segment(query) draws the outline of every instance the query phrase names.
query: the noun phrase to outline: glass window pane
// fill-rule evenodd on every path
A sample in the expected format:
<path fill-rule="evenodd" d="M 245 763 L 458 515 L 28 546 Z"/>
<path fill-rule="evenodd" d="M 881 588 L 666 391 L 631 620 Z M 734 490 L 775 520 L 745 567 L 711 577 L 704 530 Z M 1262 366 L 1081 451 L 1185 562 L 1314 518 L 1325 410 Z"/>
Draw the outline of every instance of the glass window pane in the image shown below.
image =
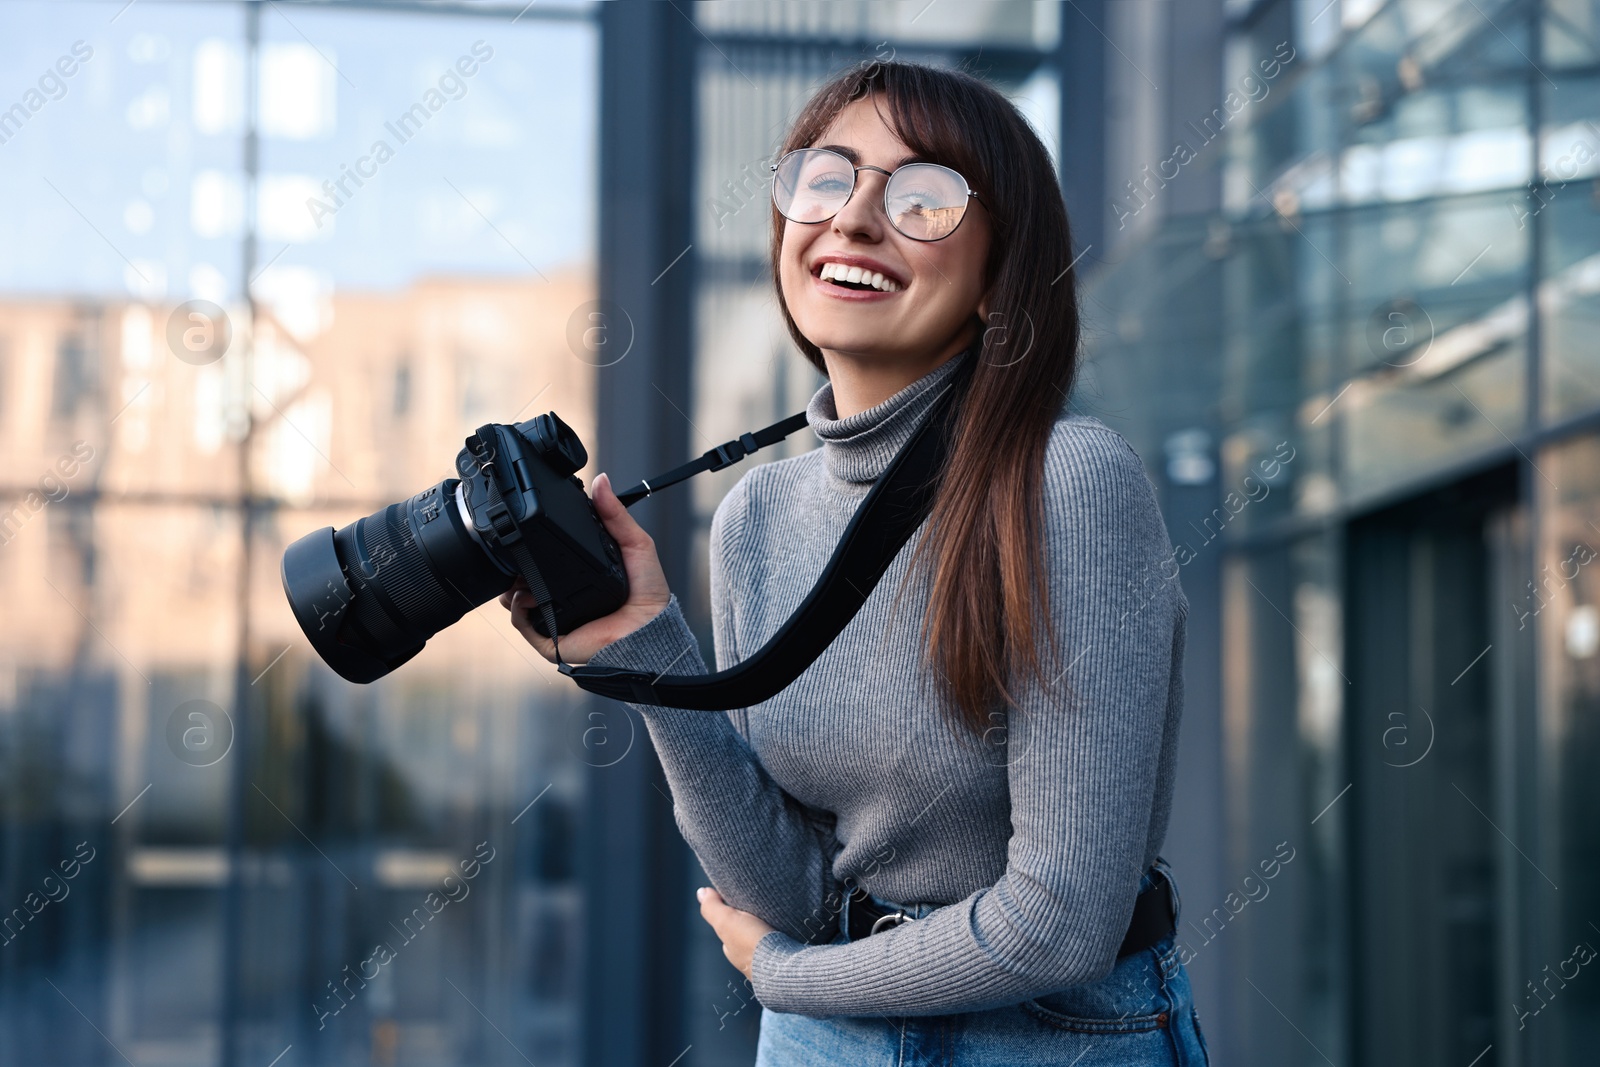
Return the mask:
<path fill-rule="evenodd" d="M 1544 186 L 1516 198 L 1512 207 L 1524 226 L 1541 225 L 1544 238 L 1540 288 L 1545 416 L 1553 421 L 1600 406 L 1600 346 L 1595 343 L 1597 321 L 1600 317 L 1600 205 L 1596 182 L 1600 172 L 1600 79 L 1563 78 L 1558 90 L 1545 87 L 1547 124 L 1542 140 Z"/>
<path fill-rule="evenodd" d="M 1342 422 L 1344 479 L 1350 496 L 1361 497 L 1438 468 L 1448 460 L 1502 445 L 1524 426 L 1527 312 L 1525 286 L 1528 237 L 1500 193 L 1359 211 L 1348 218 L 1344 274 L 1351 280 L 1352 298 L 1344 331 L 1346 358 L 1355 378 L 1330 415 Z"/>
<path fill-rule="evenodd" d="M 1540 482 L 1539 491 L 1545 502 L 1534 581 L 1515 605 L 1537 637 L 1542 685 L 1538 721 L 1539 774 L 1529 799 L 1540 825 L 1539 867 L 1560 890 L 1554 893 L 1537 875 L 1527 878 L 1530 909 L 1537 920 L 1528 953 L 1528 975 L 1538 987 L 1549 973 L 1573 974 L 1575 944 L 1600 945 L 1591 903 L 1600 897 L 1600 843 L 1592 813 L 1600 809 L 1600 792 L 1593 769 L 1600 746 L 1600 531 L 1600 439 L 1587 435 L 1548 450 L 1538 458 L 1551 483 Z M 1528 1019 L 1536 1062 L 1578 1062 L 1600 1037 L 1600 1015 L 1595 1012 L 1593 995 L 1574 982 L 1557 996 L 1537 1000 L 1518 989 L 1520 1009 L 1536 1016 Z"/>
<path fill-rule="evenodd" d="M 1184 900 L 1186 920 L 1180 942 L 1194 956 L 1220 951 L 1231 952 L 1226 1009 L 1233 1014 L 1232 1031 L 1245 1043 L 1233 1053 L 1243 1062 L 1278 1062 L 1291 1041 L 1307 1042 L 1337 1062 L 1348 1062 L 1345 990 L 1347 911 L 1345 899 L 1348 778 L 1343 755 L 1343 661 L 1336 542 L 1318 537 L 1279 549 L 1229 558 L 1223 570 L 1225 761 L 1228 869 L 1238 873 L 1225 900 Z"/>
<path fill-rule="evenodd" d="M 239 1063 L 332 1063 L 576 1063 L 583 915 L 574 874 L 583 774 L 594 761 L 574 691 L 487 606 L 440 634 L 406 668 L 365 688 L 339 680 L 310 650 L 285 601 L 279 567 L 286 545 L 317 527 L 341 526 L 447 478 L 464 437 L 479 425 L 555 410 L 593 444 L 595 370 L 568 346 L 569 322 L 594 295 L 596 28 L 587 19 L 261 4 L 254 59 L 249 5 L 142 2 L 126 6 L 13 3 L 0 7 L 0 66 L 48 77 L 41 107 L 0 122 L 0 191 L 37 209 L 1 218 L 0 374 L 0 590 L 11 608 L 0 622 L 0 895 L 9 903 L 50 891 L 61 898 L 5 932 L 0 961 L 0 1063 L 218 1063 L 230 1037 Z"/>

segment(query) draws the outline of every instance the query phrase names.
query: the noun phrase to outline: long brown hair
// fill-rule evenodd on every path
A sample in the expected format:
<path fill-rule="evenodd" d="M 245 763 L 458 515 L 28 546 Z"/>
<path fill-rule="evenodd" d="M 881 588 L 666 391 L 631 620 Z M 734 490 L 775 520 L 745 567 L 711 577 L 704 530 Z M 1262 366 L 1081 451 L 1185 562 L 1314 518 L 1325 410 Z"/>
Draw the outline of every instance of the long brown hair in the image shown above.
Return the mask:
<path fill-rule="evenodd" d="M 994 725 L 989 718 L 996 702 L 1014 703 L 1006 680 L 1022 669 L 1044 680 L 1036 636 L 1042 622 L 1047 642 L 1053 646 L 1042 545 L 1044 456 L 1051 429 L 1075 380 L 1078 365 L 1079 317 L 1068 219 L 1048 152 L 1015 107 L 999 92 L 965 72 L 874 60 L 838 74 L 818 90 L 794 121 L 779 153 L 815 145 L 842 109 L 859 98 L 874 97 L 890 130 L 923 159 L 953 167 L 970 182 L 995 223 L 985 271 L 990 321 L 977 323 L 982 339 L 959 409 L 941 486 L 909 568 L 931 558 L 930 601 L 923 628 L 926 659 L 935 661 L 943 692 L 962 722 L 981 735 Z M 809 362 L 826 375 L 822 352 L 800 332 L 783 298 L 780 263 L 784 218 L 772 210 L 772 275 L 788 330 Z"/>

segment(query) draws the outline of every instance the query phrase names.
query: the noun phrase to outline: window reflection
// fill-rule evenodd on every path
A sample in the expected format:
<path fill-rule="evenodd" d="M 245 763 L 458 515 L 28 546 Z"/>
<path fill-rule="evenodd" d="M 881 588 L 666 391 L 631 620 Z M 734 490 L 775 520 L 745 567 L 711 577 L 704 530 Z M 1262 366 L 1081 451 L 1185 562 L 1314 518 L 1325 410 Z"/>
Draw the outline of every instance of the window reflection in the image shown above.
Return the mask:
<path fill-rule="evenodd" d="M 1600 365 L 1595 344 L 1600 96 L 1592 5 L 1583 0 L 1524 3 L 1394 2 L 1325 4 L 1242 3 L 1226 48 L 1232 77 L 1287 36 L 1302 53 L 1272 92 L 1227 132 L 1221 205 L 1207 216 L 1173 214 L 1089 282 L 1090 364 L 1080 398 L 1131 439 L 1161 486 L 1175 538 L 1196 540 L 1213 512 L 1279 440 L 1296 448 L 1288 491 L 1242 510 L 1220 537 L 1224 753 L 1228 815 L 1224 854 L 1241 867 L 1286 811 L 1302 811 L 1321 858 L 1305 866 L 1310 925 L 1262 910 L 1233 950 L 1257 990 L 1233 977 L 1231 1053 L 1242 1062 L 1277 1063 L 1283 1054 L 1258 1034 L 1286 1033 L 1265 992 L 1329 1060 L 1359 1046 L 1361 1062 L 1415 1062 L 1436 1054 L 1499 1062 L 1578 1062 L 1593 1033 L 1591 1006 L 1565 987 L 1540 1020 L 1518 1017 L 1518 1005 L 1537 1007 L 1526 983 L 1571 957 L 1585 919 L 1556 901 L 1592 899 L 1592 791 L 1580 766 L 1592 758 L 1590 670 L 1600 631 L 1581 557 L 1596 541 L 1594 413 L 1600 406 Z M 1412 699 L 1455 724 L 1422 766 L 1449 767 L 1436 801 L 1405 800 L 1376 759 L 1385 757 L 1394 724 L 1371 711 Z M 1217 481 L 1198 490 L 1158 463 L 1164 441 L 1216 439 Z M 1392 874 L 1406 864 L 1447 878 L 1409 903 Z M 1432 922 L 1448 926 L 1449 953 L 1393 951 Z M 1436 660 L 1431 703 L 1398 659 Z M 1185 392 L 1196 360 L 1218 368 L 1213 391 Z M 1425 593 L 1439 604 L 1409 620 L 1394 605 Z M 1384 540 L 1399 516 L 1437 529 Z M 1435 1006 L 1407 1002 L 1420 987 L 1447 991 Z M 1447 509 L 1465 502 L 1483 509 L 1468 522 Z"/>
<path fill-rule="evenodd" d="M 1549 910 L 1549 961 L 1553 971 L 1573 972 L 1572 945 L 1578 941 L 1596 944 L 1586 904 L 1600 894 L 1600 842 L 1591 813 L 1600 805 L 1592 768 L 1600 747 L 1600 586 L 1597 582 L 1600 548 L 1600 443 L 1590 436 L 1553 448 L 1538 458 L 1557 488 L 1541 483 L 1540 493 L 1548 509 L 1526 605 L 1542 605 L 1537 617 L 1538 662 L 1548 681 L 1538 713 L 1539 735 L 1545 740 L 1536 796 L 1528 798 L 1549 822 L 1541 828 L 1549 844 L 1540 864 L 1561 887 Z M 1577 1062 L 1594 1037 L 1593 1001 L 1554 998 L 1539 1013 L 1539 1027 L 1537 1057 L 1546 1062 Z"/>
<path fill-rule="evenodd" d="M 316 526 L 341 524 L 440 479 L 475 425 L 553 410 L 593 441 L 594 371 L 567 348 L 568 318 L 593 296 L 595 29 L 586 19 L 490 19 L 408 11 L 260 7 L 255 31 L 245 5 L 144 2 L 125 8 L 17 2 L 0 11 L 0 55 L 7 70 L 59 72 L 48 104 L 0 126 L 0 192 L 36 207 L 0 218 L 0 393 L 0 590 L 9 608 L 0 624 L 0 897 L 0 1062 L 270 1063 L 292 1044 L 299 1063 L 575 1061 L 581 913 L 573 862 L 583 755 L 572 692 L 486 608 L 440 636 L 401 674 L 364 689 L 337 680 L 306 647 L 283 599 L 277 563 L 286 544 Z M 395 151 L 374 173 L 373 144 L 387 138 Z"/>

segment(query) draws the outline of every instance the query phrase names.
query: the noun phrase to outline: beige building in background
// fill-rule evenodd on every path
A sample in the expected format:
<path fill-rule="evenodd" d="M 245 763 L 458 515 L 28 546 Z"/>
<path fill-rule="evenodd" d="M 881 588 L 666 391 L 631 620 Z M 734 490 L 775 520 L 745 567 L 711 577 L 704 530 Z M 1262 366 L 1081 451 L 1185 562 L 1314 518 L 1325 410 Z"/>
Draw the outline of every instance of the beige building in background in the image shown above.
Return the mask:
<path fill-rule="evenodd" d="M 235 335 L 225 357 L 200 367 L 174 357 L 165 339 L 170 308 L 132 303 L 0 302 L 0 450 L 9 460 L 0 482 L 0 586 L 11 609 L 0 622 L 0 647 L 36 665 L 65 666 L 88 620 L 112 645 L 94 653 L 128 668 L 231 659 L 239 562 L 240 444 L 250 424 L 250 473 L 258 515 L 253 601 L 259 638 L 277 650 L 300 639 L 279 587 L 278 560 L 289 542 L 319 525 L 342 525 L 449 476 L 464 437 L 485 422 L 519 420 L 554 410 L 588 443 L 594 442 L 594 369 L 567 348 L 567 320 L 594 295 L 589 278 L 567 275 L 550 280 L 427 278 L 402 293 L 338 293 L 329 298 L 325 328 L 302 341 L 263 308 L 251 347 L 243 308 L 228 308 Z M 96 575 L 90 604 L 82 571 L 91 527 Z"/>

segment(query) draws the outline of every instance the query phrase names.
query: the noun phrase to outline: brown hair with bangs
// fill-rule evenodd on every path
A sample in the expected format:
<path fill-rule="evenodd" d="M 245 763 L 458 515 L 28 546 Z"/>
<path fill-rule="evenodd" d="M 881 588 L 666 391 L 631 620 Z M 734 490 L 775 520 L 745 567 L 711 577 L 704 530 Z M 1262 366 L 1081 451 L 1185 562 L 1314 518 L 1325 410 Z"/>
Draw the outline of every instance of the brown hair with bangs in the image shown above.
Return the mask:
<path fill-rule="evenodd" d="M 999 92 L 965 72 L 876 60 L 837 74 L 814 95 L 794 121 L 778 154 L 815 145 L 845 106 L 870 95 L 899 139 L 922 158 L 954 168 L 972 185 L 995 224 L 985 271 L 989 322 L 974 318 L 983 340 L 959 407 L 940 489 L 907 573 L 927 556 L 933 572 L 922 640 L 959 719 L 982 737 L 997 703 L 1014 703 L 1007 682 L 1023 670 L 1044 681 L 1035 632 L 1040 621 L 1052 646 L 1042 541 L 1044 456 L 1051 429 L 1074 382 L 1078 366 L 1079 318 L 1067 215 L 1048 152 L 1015 107 Z M 822 353 L 798 328 L 783 298 L 780 265 L 784 218 L 772 210 L 772 275 L 788 330 L 811 365 L 827 374 Z"/>

